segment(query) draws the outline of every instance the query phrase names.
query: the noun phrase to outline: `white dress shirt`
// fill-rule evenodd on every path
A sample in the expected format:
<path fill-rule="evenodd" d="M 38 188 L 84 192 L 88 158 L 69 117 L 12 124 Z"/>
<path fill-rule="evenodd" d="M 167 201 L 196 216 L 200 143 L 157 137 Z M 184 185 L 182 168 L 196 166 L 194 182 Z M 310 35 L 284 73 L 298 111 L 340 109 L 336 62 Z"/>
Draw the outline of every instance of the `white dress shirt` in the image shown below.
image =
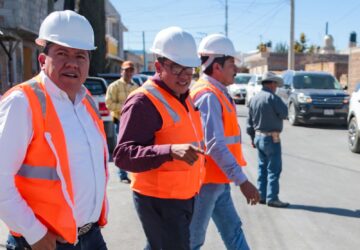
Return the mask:
<path fill-rule="evenodd" d="M 78 227 L 98 220 L 100 215 L 104 197 L 106 181 L 104 163 L 104 156 L 106 143 L 97 127 L 82 101 L 86 94 L 84 86 L 77 95 L 73 104 L 67 94 L 56 86 L 42 71 L 40 75 L 53 103 L 64 132 L 71 176 L 73 185 L 74 201 L 73 213 Z M 0 103 L 0 200 L 0 218 L 13 230 L 23 235 L 30 245 L 43 238 L 48 229 L 35 217 L 31 209 L 21 197 L 15 186 L 14 177 L 20 168 L 33 135 L 32 116 L 28 101 L 24 93 L 20 91 L 14 91 L 8 96 L 2 99 Z"/>

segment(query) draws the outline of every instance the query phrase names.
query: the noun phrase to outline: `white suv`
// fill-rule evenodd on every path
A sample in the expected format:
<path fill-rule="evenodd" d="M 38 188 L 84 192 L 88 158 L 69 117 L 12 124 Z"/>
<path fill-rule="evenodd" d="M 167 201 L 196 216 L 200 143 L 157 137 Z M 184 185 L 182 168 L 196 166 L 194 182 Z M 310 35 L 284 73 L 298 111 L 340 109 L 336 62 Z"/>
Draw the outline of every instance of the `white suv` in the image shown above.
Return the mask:
<path fill-rule="evenodd" d="M 356 87 L 355 91 L 352 93 L 350 101 L 348 119 L 348 142 L 349 148 L 352 152 L 356 153 L 360 153 L 360 85 L 359 83 Z"/>
<path fill-rule="evenodd" d="M 246 88 L 247 92 L 246 98 L 245 100 L 246 106 L 248 106 L 251 99 L 254 96 L 261 91 L 262 87 L 261 80 L 262 76 L 257 74 L 255 75 L 253 75 L 249 81 Z"/>
<path fill-rule="evenodd" d="M 104 127 L 106 134 L 109 151 L 111 154 L 115 147 L 117 139 L 116 138 L 115 127 L 110 113 L 105 104 L 105 98 L 107 87 L 107 83 L 104 78 L 96 77 L 87 77 L 86 81 L 85 81 L 84 85 L 90 92 L 96 104 L 102 119 L 104 123 Z"/>

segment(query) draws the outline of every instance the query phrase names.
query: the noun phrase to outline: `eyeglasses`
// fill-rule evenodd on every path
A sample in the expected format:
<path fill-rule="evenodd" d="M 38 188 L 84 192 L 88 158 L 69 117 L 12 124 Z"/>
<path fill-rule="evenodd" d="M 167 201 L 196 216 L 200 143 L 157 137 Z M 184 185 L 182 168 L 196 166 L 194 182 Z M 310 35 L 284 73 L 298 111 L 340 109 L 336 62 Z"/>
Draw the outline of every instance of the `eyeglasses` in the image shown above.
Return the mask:
<path fill-rule="evenodd" d="M 187 75 L 191 75 L 192 77 L 193 72 L 193 68 L 191 67 L 184 67 L 178 64 L 174 63 L 167 63 L 163 62 L 162 65 L 167 66 L 170 70 L 171 73 L 177 76 L 179 76 L 184 73 Z"/>

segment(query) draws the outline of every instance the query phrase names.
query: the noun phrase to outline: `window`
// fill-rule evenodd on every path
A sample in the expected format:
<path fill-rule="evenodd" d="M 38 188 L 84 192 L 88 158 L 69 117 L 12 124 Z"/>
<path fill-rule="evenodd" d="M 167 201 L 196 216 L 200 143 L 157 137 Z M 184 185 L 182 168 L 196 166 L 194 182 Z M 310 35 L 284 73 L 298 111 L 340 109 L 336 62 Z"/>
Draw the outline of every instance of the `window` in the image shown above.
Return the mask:
<path fill-rule="evenodd" d="M 295 89 L 341 89 L 341 85 L 339 84 L 335 78 L 330 75 L 312 74 L 308 74 L 304 75 L 298 75 L 294 76 L 294 79 L 293 84 Z"/>

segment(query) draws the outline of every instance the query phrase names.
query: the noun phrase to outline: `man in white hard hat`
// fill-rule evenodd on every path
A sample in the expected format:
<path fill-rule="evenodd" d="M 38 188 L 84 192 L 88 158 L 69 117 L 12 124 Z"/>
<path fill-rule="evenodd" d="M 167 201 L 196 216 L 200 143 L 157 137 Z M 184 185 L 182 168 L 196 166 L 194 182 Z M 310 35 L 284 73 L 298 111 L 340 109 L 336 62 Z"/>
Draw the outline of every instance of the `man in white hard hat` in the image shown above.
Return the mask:
<path fill-rule="evenodd" d="M 108 153 L 105 134 L 102 121 L 92 99 L 88 94 L 83 84 L 88 74 L 90 59 L 90 51 L 95 49 L 93 29 L 86 18 L 72 11 L 67 10 L 50 13 L 42 23 L 36 43 L 43 47 L 43 52 L 37 57 L 42 71 L 35 77 L 14 87 L 5 94 L 0 103 L 0 150 L 2 154 L 0 160 L 0 219 L 4 221 L 11 231 L 7 247 L 9 249 L 31 249 L 35 250 L 62 249 L 107 249 L 99 227 L 107 224 L 107 200 L 105 194 L 107 179 L 107 171 Z"/>
<path fill-rule="evenodd" d="M 145 249 L 162 249 L 167 250 L 190 249 L 189 240 L 189 227 L 193 211 L 194 197 L 199 191 L 204 173 L 204 159 L 202 145 L 202 131 L 199 113 L 193 107 L 188 91 L 192 78 L 193 68 L 201 64 L 196 52 L 196 45 L 193 37 L 187 32 L 178 27 L 170 27 L 160 31 L 156 36 L 152 48 L 157 58 L 155 62 L 156 74 L 139 88 L 130 94 L 122 109 L 118 144 L 114 152 L 114 161 L 117 166 L 132 173 L 132 180 L 131 184 L 135 206 L 147 239 L 147 245 Z"/>
<path fill-rule="evenodd" d="M 247 122 L 247 132 L 250 136 L 252 140 L 252 144 L 254 148 L 256 147 L 258 151 L 258 177 L 257 181 L 261 204 L 266 204 L 271 207 L 283 208 L 291 205 L 287 202 L 284 202 L 279 199 L 279 194 L 280 188 L 279 181 L 282 168 L 281 149 L 280 134 L 283 128 L 283 120 L 288 117 L 288 108 L 281 98 L 275 94 L 277 87 L 283 85 L 283 79 L 272 72 L 267 72 L 263 74 L 261 82 L 263 86 L 261 92 L 260 92 L 252 98 L 249 104 L 249 114 Z"/>
<path fill-rule="evenodd" d="M 238 186 L 245 197 L 248 204 L 255 205 L 259 199 L 258 191 L 247 178 L 241 167 L 247 165 L 242 153 L 241 132 L 237 121 L 236 108 L 234 102 L 228 92 L 226 87 L 234 82 L 234 77 L 236 73 L 235 56 L 235 50 L 231 41 L 223 35 L 215 34 L 205 37 L 200 44 L 198 50 L 202 63 L 202 76 L 191 89 L 190 94 L 201 113 L 202 122 L 204 129 L 204 138 L 206 149 L 206 173 L 204 184 L 195 200 L 194 213 L 190 228 L 191 234 L 191 249 L 199 249 L 204 244 L 207 227 L 211 217 L 214 221 L 227 249 L 249 249 L 245 236 L 242 230 L 241 221 L 236 211 L 231 197 L 229 184 L 233 182 Z"/>

